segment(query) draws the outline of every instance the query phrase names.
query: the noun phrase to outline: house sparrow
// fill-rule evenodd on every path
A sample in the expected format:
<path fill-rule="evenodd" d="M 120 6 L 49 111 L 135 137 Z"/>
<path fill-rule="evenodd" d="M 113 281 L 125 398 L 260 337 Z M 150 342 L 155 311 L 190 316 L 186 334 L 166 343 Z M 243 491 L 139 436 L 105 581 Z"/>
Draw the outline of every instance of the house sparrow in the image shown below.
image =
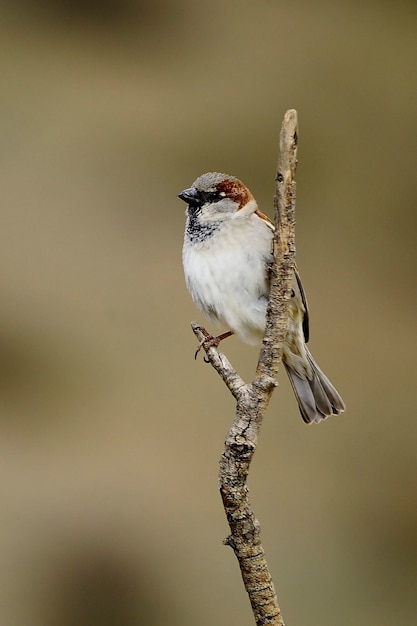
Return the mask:
<path fill-rule="evenodd" d="M 190 188 L 183 190 L 178 196 L 187 204 L 185 233 L 183 249 L 183 262 L 186 284 L 194 302 L 210 321 L 226 325 L 230 330 L 217 338 L 219 341 L 235 333 L 246 343 L 253 344 L 261 340 L 264 334 L 267 304 L 269 296 L 269 267 L 272 260 L 272 241 L 275 228 L 269 218 L 260 212 L 255 199 L 247 187 L 235 177 L 220 173 L 206 173 L 196 179 Z M 288 332 L 283 348 L 283 361 L 299 406 L 302 418 L 307 423 L 318 422 L 332 414 L 339 414 L 346 408 L 342 398 L 315 362 L 306 346 L 309 336 L 309 327 L 307 303 L 297 268 L 295 268 L 292 285 L 292 296 L 289 303 Z"/>

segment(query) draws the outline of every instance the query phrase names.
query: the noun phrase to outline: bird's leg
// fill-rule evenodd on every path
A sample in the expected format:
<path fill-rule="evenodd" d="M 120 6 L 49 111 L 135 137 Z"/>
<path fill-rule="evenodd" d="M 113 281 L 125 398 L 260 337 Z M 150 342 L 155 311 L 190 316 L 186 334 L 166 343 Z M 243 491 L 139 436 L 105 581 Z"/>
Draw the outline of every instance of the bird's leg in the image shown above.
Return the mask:
<path fill-rule="evenodd" d="M 198 354 L 203 346 L 207 342 L 209 345 L 209 347 L 217 347 L 221 341 L 233 335 L 235 333 L 232 331 L 228 331 L 226 332 L 214 337 L 212 336 L 208 336 L 201 340 L 199 344 L 195 353 L 194 358 L 197 359 Z"/>

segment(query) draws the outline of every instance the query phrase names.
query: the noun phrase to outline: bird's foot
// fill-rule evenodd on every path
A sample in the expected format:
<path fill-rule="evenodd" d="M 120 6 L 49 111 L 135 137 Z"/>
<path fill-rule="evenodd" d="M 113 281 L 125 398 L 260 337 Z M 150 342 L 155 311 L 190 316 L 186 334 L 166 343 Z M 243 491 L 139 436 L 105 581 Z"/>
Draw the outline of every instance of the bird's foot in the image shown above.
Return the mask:
<path fill-rule="evenodd" d="M 233 335 L 233 331 L 228 331 L 215 337 L 208 335 L 202 339 L 198 345 L 197 349 L 194 356 L 195 360 L 196 360 L 199 353 L 202 347 L 206 344 L 205 348 L 206 350 L 211 347 L 217 347 L 221 341 Z M 208 363 L 208 358 L 207 360 L 205 356 L 204 361 Z"/>

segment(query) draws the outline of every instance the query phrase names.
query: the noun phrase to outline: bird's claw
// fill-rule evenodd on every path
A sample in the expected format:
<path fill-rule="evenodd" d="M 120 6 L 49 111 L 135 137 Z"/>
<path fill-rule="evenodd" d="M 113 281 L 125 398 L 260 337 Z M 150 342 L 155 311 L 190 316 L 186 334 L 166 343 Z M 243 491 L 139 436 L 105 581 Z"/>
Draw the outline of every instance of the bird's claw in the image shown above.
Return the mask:
<path fill-rule="evenodd" d="M 209 342 L 210 346 L 208 347 L 217 347 L 220 342 L 221 341 L 217 338 L 219 337 L 214 337 L 210 335 L 204 337 L 199 343 L 197 348 L 195 352 L 194 359 L 196 360 L 198 355 L 201 350 L 201 349 L 206 342 Z M 205 356 L 203 360 L 207 363 L 209 363 L 209 361 Z"/>
<path fill-rule="evenodd" d="M 217 348 L 221 341 L 230 336 L 233 335 L 233 331 L 228 331 L 220 335 L 214 337 L 210 335 L 205 336 L 200 342 L 198 346 L 194 356 L 196 361 L 198 354 L 205 343 L 208 343 L 208 347 L 215 347 Z M 204 362 L 208 363 L 211 361 L 204 356 Z"/>

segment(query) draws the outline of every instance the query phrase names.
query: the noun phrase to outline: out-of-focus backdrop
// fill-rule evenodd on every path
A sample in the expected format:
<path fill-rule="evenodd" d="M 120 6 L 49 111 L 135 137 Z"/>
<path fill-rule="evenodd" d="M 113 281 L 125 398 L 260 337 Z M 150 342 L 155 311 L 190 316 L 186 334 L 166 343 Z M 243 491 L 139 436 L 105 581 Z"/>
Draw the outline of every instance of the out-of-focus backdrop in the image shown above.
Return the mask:
<path fill-rule="evenodd" d="M 313 354 L 346 399 L 347 414 L 308 428 L 302 423 L 285 374 L 268 411 L 250 477 L 251 493 L 286 624 L 331 626 L 415 624 L 417 615 L 417 456 L 415 290 L 416 230 L 416 100 L 415 95 L 416 7 L 414 1 L 310 2 L 191 0 L 144 2 L 124 0 L 61 2 L 19 0 L 1 3 L 0 48 L 1 96 L 0 367 L 0 623 L 4 626 L 94 626 L 252 624 L 253 619 L 232 551 L 221 544 L 228 531 L 217 489 L 218 460 L 233 413 L 233 401 L 211 367 L 192 359 L 196 343 L 188 322 L 203 317 L 194 309 L 183 283 L 181 252 L 185 206 L 175 195 L 206 170 L 224 171 L 242 178 L 271 217 L 279 127 L 286 108 L 298 109 L 300 130 L 297 206 L 297 258 L 310 303 Z M 233 338 L 221 346 L 246 380 L 253 375 L 258 352 Z"/>

